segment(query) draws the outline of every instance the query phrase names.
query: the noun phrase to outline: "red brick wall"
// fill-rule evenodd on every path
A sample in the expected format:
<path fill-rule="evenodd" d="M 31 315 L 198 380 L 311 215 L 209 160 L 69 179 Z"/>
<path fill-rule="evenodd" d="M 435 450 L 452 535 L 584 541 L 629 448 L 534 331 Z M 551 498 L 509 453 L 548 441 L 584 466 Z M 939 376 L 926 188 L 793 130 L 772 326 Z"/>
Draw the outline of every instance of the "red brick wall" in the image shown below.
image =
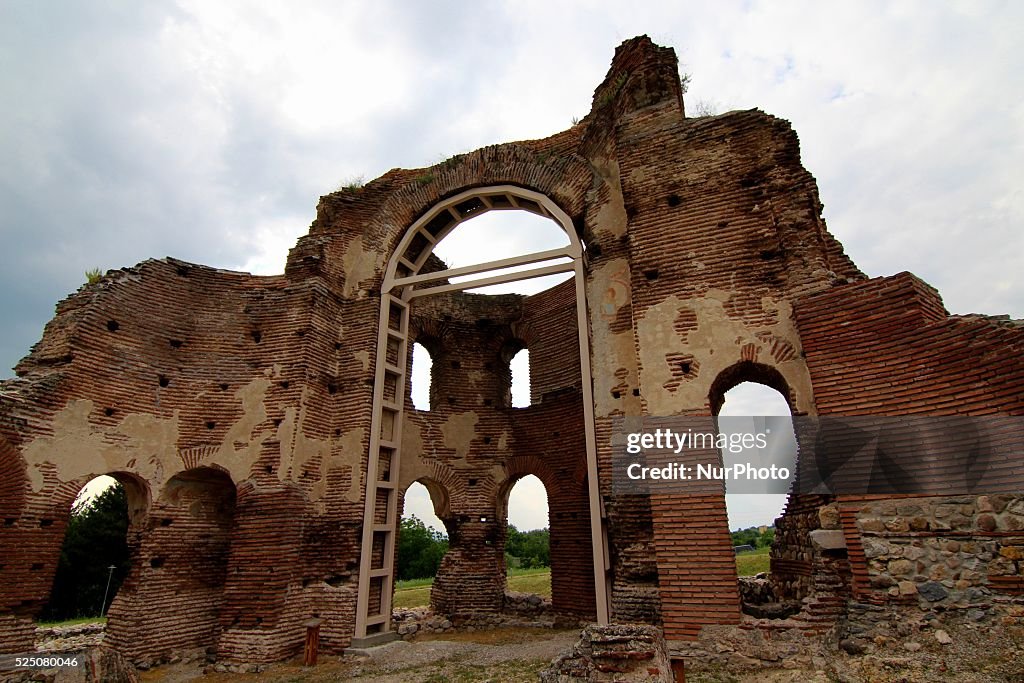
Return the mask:
<path fill-rule="evenodd" d="M 908 272 L 835 288 L 797 301 L 796 313 L 819 414 L 867 415 L 874 414 L 905 415 L 915 414 L 948 415 L 1024 414 L 1024 329 L 1014 323 L 985 316 L 948 316 L 936 291 Z"/>

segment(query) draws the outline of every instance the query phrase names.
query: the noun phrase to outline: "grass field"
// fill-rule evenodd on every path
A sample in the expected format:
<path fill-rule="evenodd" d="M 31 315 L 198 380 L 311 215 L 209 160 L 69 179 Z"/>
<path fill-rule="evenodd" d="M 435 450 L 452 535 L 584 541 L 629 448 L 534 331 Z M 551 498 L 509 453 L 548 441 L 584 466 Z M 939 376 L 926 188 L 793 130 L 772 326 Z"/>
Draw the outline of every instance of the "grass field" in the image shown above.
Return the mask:
<path fill-rule="evenodd" d="M 752 576 L 762 572 L 769 572 L 769 548 L 765 547 L 751 551 L 743 552 L 736 555 L 737 570 L 738 576 Z"/>
<path fill-rule="evenodd" d="M 537 594 L 547 598 L 551 596 L 550 569 L 546 568 L 534 569 L 525 569 L 509 568 L 508 573 L 508 589 L 512 591 Z M 399 608 L 409 608 L 429 605 L 430 600 L 430 592 L 433 580 L 432 578 L 397 581 L 392 607 Z"/>
<path fill-rule="evenodd" d="M 107 620 L 106 617 L 81 617 L 62 621 L 36 622 L 36 626 L 42 627 L 65 626 L 69 626 L 90 623 L 101 623 L 105 624 Z"/>
<path fill-rule="evenodd" d="M 517 569 L 513 568 L 508 570 L 508 590 L 536 594 L 546 597 L 551 597 L 550 569 Z M 394 595 L 393 608 L 409 608 L 429 605 L 432 578 L 397 581 Z M 751 576 L 769 570 L 769 548 L 763 548 L 742 553 L 736 555 L 737 571 L 739 576 Z"/>

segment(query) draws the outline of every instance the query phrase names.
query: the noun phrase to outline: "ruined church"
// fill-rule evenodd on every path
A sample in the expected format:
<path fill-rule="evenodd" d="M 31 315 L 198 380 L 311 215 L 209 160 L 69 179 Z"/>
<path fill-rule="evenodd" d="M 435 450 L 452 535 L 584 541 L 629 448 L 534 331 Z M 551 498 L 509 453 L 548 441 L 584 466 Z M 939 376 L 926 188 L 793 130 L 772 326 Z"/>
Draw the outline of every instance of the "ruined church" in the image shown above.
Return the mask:
<path fill-rule="evenodd" d="M 0 391 L 0 650 L 31 652 L 35 618 L 48 600 L 72 503 L 88 480 L 110 474 L 127 489 L 130 508 L 131 571 L 111 605 L 105 642 L 135 662 L 156 663 L 187 652 L 213 652 L 224 662 L 271 662 L 300 653 L 308 620 L 321 620 L 320 646 L 326 653 L 388 641 L 395 634 L 392 612 L 397 537 L 405 490 L 416 481 L 425 485 L 450 540 L 430 597 L 433 611 L 456 619 L 505 610 L 505 539 L 508 492 L 526 474 L 540 478 L 550 500 L 552 611 L 581 622 L 654 624 L 670 643 L 692 641 L 707 626 L 740 623 L 742 602 L 722 491 L 688 496 L 661 489 L 646 495 L 619 494 L 612 485 L 612 439 L 617 417 L 716 415 L 728 390 L 745 381 L 778 389 L 795 415 L 1024 415 L 1024 329 L 1006 318 L 949 315 L 935 289 L 910 273 L 874 278 L 861 272 L 826 228 L 815 180 L 801 164 L 798 137 L 787 122 L 757 110 L 687 117 L 675 52 L 638 37 L 621 44 L 585 118 L 548 138 L 491 145 L 423 169 L 395 169 L 370 182 L 320 197 L 315 222 L 289 253 L 284 274 L 269 277 L 226 271 L 166 258 L 111 272 L 60 302 L 44 333 Z M 810 632 L 830 626 L 849 604 L 915 600 L 921 587 L 940 602 L 977 587 L 1006 596 L 1024 593 L 1024 501 L 1014 495 L 919 499 L 913 506 L 866 495 L 791 495 L 771 554 L 771 583 L 777 596 L 801 605 L 794 619 Z M 526 211 L 564 233 L 564 246 L 530 255 L 481 254 L 478 265 L 449 269 L 433 249 L 462 224 L 490 211 Z M 429 351 L 433 365 L 429 411 L 411 404 L 409 370 L 415 342 Z M 464 291 L 520 277 L 565 274 L 567 279 L 541 293 L 492 295 Z M 530 350 L 530 406 L 511 406 L 509 359 L 523 348 Z M 931 550 L 958 539 L 955 567 Z"/>

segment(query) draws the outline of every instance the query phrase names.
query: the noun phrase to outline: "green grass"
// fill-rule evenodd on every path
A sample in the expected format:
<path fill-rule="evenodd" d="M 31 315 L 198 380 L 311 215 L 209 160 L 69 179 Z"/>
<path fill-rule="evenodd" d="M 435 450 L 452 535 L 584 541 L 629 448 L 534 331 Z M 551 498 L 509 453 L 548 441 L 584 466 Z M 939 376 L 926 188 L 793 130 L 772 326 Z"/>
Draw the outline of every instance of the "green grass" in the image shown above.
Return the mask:
<path fill-rule="evenodd" d="M 400 588 L 396 587 L 392 605 L 393 608 L 407 608 L 420 607 L 429 605 L 430 599 L 431 584 L 409 588 Z"/>
<path fill-rule="evenodd" d="M 434 581 L 433 577 L 428 577 L 424 578 L 421 578 L 396 581 L 396 590 L 400 590 L 423 587 L 424 586 L 430 587 Z"/>
<path fill-rule="evenodd" d="M 551 579 L 550 568 L 537 568 L 531 569 L 509 568 L 507 584 L 510 591 L 537 594 L 547 598 L 551 598 Z M 398 608 L 411 608 L 429 605 L 433 578 L 423 578 L 396 582 L 393 607 Z M 759 573 L 769 571 L 769 547 L 741 553 L 736 555 L 737 572 L 739 576 L 752 576 Z"/>
<path fill-rule="evenodd" d="M 508 568 L 508 589 L 515 592 L 533 593 L 549 598 L 551 594 L 550 568 L 523 569 L 519 568 Z M 425 578 L 400 581 L 396 582 L 393 604 L 393 608 L 408 608 L 425 606 L 429 605 L 433 578 Z"/>
<path fill-rule="evenodd" d="M 62 621 L 44 621 L 36 622 L 36 626 L 45 627 L 70 626 L 87 623 L 106 623 L 106 617 L 81 617 Z"/>
<path fill-rule="evenodd" d="M 769 555 L 770 549 L 766 547 L 751 551 L 743 552 L 736 555 L 737 572 L 739 576 L 752 576 L 759 573 L 769 571 Z"/>

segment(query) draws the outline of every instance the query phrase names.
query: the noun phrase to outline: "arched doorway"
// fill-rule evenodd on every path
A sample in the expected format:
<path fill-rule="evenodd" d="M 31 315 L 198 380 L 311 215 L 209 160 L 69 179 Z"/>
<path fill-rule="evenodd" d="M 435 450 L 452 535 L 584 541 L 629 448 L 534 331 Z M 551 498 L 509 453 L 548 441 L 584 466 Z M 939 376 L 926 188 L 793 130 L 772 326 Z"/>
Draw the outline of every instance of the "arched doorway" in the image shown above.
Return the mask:
<path fill-rule="evenodd" d="M 383 559 L 393 556 L 396 523 L 396 475 L 400 469 L 405 402 L 403 398 L 411 340 L 410 309 L 412 302 L 433 295 L 499 285 L 513 281 L 570 273 L 574 282 L 579 368 L 588 489 L 590 538 L 594 580 L 601 588 L 595 592 L 595 612 L 600 623 L 609 620 L 605 570 L 605 544 L 597 485 L 597 467 L 582 255 L 583 247 L 568 216 L 546 196 L 520 187 L 504 185 L 467 190 L 439 203 L 425 213 L 406 231 L 388 264 L 382 287 L 377 359 L 365 505 L 355 638 L 359 640 L 389 633 L 394 566 L 388 561 L 373 563 L 375 545 L 383 542 Z M 518 209 L 553 220 L 569 241 L 565 246 L 450 269 L 432 255 L 435 247 L 461 223 L 485 212 Z M 462 528 L 467 538 L 479 530 L 482 542 L 494 549 L 494 515 L 481 515 Z M 390 478 L 378 479 L 378 472 L 390 471 Z"/>
<path fill-rule="evenodd" d="M 727 488 L 725 498 L 730 531 L 737 549 L 737 569 L 740 576 L 769 571 L 769 552 L 775 533 L 774 520 L 783 513 L 789 493 L 732 493 Z M 756 381 L 742 381 L 723 393 L 723 403 L 718 412 L 720 431 L 725 434 L 761 431 L 760 425 L 769 422 L 763 418 L 779 418 L 770 421 L 773 426 L 786 431 L 779 435 L 778 443 L 786 442 L 795 459 L 797 445 L 791 421 L 792 413 L 788 400 L 778 389 Z M 723 454 L 724 465 L 731 465 L 729 454 Z"/>

